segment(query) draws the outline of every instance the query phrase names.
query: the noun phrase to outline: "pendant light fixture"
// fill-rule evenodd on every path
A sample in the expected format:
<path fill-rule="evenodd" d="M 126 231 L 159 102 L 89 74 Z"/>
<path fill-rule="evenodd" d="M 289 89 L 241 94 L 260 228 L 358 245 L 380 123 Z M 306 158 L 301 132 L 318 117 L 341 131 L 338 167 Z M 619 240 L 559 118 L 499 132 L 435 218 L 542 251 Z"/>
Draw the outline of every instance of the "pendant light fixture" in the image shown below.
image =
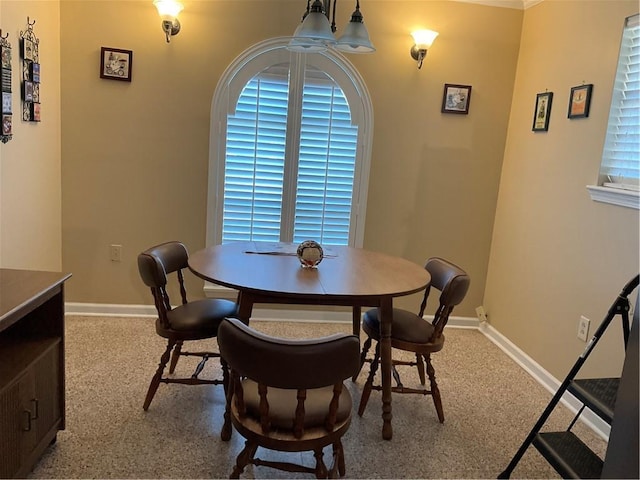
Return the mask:
<path fill-rule="evenodd" d="M 336 30 L 335 17 L 337 0 L 312 0 L 307 0 L 307 10 L 303 16 L 302 23 L 297 27 L 289 46 L 290 50 L 305 52 L 315 52 L 324 50 L 330 46 L 347 53 L 370 53 L 375 51 L 375 47 L 371 43 L 367 30 L 363 22 L 363 17 L 360 11 L 359 0 L 356 0 L 356 7 L 342 36 L 337 41 L 334 34 Z"/>

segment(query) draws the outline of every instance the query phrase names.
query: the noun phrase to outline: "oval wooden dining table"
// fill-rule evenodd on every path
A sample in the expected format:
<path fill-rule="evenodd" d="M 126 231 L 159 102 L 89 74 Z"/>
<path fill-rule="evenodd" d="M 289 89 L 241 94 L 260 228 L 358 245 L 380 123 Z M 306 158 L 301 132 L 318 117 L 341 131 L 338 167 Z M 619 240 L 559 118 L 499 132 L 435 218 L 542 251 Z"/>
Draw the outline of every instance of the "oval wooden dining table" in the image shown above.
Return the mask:
<path fill-rule="evenodd" d="M 402 258 L 358 248 L 343 246 L 331 246 L 326 249 L 324 258 L 316 268 L 302 268 L 295 253 L 296 245 L 286 243 L 233 242 L 206 248 L 190 255 L 189 266 L 193 273 L 203 279 L 219 285 L 238 290 L 238 316 L 242 319 L 250 319 L 254 304 L 264 303 L 351 306 L 353 310 L 353 332 L 359 334 L 361 307 L 378 307 L 380 318 L 383 438 L 392 439 L 391 375 L 391 331 L 393 298 L 408 295 L 425 289 L 430 281 L 429 273 L 421 266 Z"/>

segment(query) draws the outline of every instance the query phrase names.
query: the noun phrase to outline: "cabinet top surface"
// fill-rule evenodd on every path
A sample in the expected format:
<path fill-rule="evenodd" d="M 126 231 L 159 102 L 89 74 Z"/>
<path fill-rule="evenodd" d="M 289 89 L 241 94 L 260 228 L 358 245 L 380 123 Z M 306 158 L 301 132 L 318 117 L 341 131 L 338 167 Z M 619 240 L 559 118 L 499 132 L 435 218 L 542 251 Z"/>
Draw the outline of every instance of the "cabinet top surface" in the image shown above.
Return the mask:
<path fill-rule="evenodd" d="M 5 321 L 9 321 L 14 314 L 31 303 L 35 303 L 40 298 L 47 295 L 53 290 L 61 288 L 62 283 L 72 275 L 67 273 L 24 270 L 4 269 L 0 269 L 0 330 L 2 329 L 2 325 Z"/>

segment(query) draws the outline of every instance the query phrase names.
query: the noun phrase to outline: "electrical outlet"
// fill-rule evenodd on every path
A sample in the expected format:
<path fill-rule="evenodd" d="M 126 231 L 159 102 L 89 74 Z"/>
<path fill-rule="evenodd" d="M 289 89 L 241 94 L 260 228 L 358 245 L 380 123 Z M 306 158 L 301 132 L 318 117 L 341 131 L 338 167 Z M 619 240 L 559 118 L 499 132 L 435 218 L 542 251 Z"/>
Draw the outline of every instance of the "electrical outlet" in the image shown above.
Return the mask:
<path fill-rule="evenodd" d="M 485 311 L 483 306 L 478 306 L 476 309 L 475 308 L 478 319 L 481 321 L 479 322 L 488 322 L 488 319 Z"/>
<path fill-rule="evenodd" d="M 585 342 L 587 341 L 588 334 L 589 330 L 590 321 L 587 317 L 581 316 L 580 318 L 577 336 L 579 339 Z"/>
<path fill-rule="evenodd" d="M 109 248 L 110 254 L 110 260 L 114 262 L 121 262 L 122 260 L 122 245 L 115 244 L 111 244 Z"/>

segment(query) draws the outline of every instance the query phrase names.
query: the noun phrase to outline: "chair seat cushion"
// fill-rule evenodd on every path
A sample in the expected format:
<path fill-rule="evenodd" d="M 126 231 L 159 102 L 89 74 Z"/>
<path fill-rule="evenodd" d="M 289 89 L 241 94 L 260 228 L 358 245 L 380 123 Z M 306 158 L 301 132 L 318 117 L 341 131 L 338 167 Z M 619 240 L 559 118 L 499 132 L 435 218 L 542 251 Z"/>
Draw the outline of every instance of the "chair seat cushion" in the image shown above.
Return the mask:
<path fill-rule="evenodd" d="M 272 427 L 289 430 L 293 430 L 297 401 L 297 390 L 281 389 L 269 387 L 267 394 L 269 406 L 269 415 Z M 307 390 L 304 406 L 305 414 L 304 429 L 324 426 L 326 417 L 329 410 L 329 405 L 333 395 L 333 386 Z M 259 421 L 259 408 L 260 400 L 258 392 L 258 384 L 250 379 L 242 379 L 244 394 L 244 399 L 248 415 Z M 343 386 L 339 400 L 336 423 L 341 423 L 350 417 L 352 406 L 352 399 L 347 387 Z"/>
<path fill-rule="evenodd" d="M 393 319 L 391 329 L 391 336 L 392 342 L 396 340 L 401 342 L 405 342 L 417 344 L 428 344 L 431 337 L 434 331 L 434 328 L 431 323 L 411 312 L 401 309 L 393 308 Z M 370 337 L 377 341 L 379 340 L 379 321 L 377 308 L 366 311 L 363 317 L 363 328 Z"/>
<path fill-rule="evenodd" d="M 216 336 L 219 325 L 225 317 L 234 317 L 237 312 L 237 306 L 235 302 L 223 299 L 204 299 L 187 303 L 176 307 L 167 313 L 167 317 L 170 325 L 170 330 L 165 330 L 156 322 L 158 334 L 165 336 L 168 332 L 183 339 L 207 338 Z"/>

